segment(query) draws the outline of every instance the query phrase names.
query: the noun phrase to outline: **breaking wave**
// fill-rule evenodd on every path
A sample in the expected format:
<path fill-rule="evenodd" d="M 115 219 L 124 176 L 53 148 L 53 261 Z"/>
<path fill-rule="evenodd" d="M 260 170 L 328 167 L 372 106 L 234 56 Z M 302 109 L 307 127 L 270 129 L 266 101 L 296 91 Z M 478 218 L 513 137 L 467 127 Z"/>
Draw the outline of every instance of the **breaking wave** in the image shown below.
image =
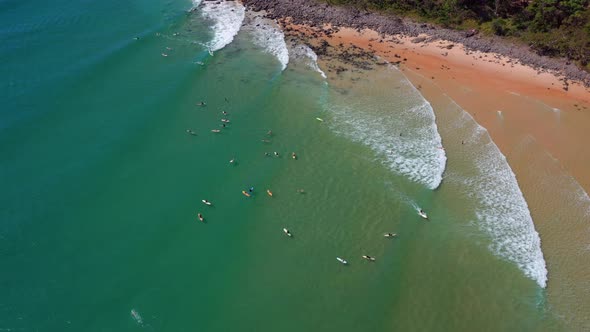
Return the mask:
<path fill-rule="evenodd" d="M 333 103 L 327 105 L 334 118 L 333 130 L 353 140 L 369 146 L 391 170 L 434 190 L 440 185 L 446 162 L 446 157 L 438 131 L 433 110 L 428 102 L 397 72 L 387 70 L 380 74 L 375 74 L 382 71 L 370 72 L 361 83 L 356 83 L 343 94 L 336 97 Z M 395 83 L 399 88 L 398 93 L 392 95 L 392 87 Z"/>
<path fill-rule="evenodd" d="M 301 61 L 305 61 L 306 65 L 313 70 L 317 72 L 325 79 L 327 78 L 326 74 L 322 71 L 317 62 L 318 58 L 315 52 L 311 48 L 306 45 L 299 44 L 292 47 L 290 54 L 293 59 L 296 59 Z"/>
<path fill-rule="evenodd" d="M 275 22 L 253 13 L 248 13 L 248 19 L 245 28 L 250 31 L 254 44 L 263 49 L 268 53 L 276 57 L 281 64 L 282 70 L 286 69 L 289 62 L 289 53 L 285 41 L 284 34 Z"/>
<path fill-rule="evenodd" d="M 201 3 L 200 8 L 203 17 L 213 22 L 211 29 L 214 34 L 213 38 L 210 42 L 206 44 L 211 53 L 219 50 L 231 43 L 240 30 L 243 21 L 245 17 L 245 8 L 239 1 L 227 1 L 217 2 L 205 1 L 202 5 L 200 0 L 196 0 L 192 3 L 197 7 Z"/>
<path fill-rule="evenodd" d="M 518 184 L 516 177 L 504 156 L 489 135 L 486 129 L 477 124 L 471 115 L 463 110 L 455 103 L 458 114 L 458 119 L 454 124 L 454 128 L 472 128 L 468 139 L 469 145 L 465 152 L 475 167 L 475 173 L 464 176 L 451 176 L 446 180 L 459 182 L 477 202 L 474 224 L 484 230 L 491 238 L 490 250 L 497 255 L 516 264 L 525 275 L 536 281 L 539 286 L 545 288 L 547 283 L 547 274 L 546 263 L 541 249 L 540 238 L 535 228 L 528 206 Z"/>

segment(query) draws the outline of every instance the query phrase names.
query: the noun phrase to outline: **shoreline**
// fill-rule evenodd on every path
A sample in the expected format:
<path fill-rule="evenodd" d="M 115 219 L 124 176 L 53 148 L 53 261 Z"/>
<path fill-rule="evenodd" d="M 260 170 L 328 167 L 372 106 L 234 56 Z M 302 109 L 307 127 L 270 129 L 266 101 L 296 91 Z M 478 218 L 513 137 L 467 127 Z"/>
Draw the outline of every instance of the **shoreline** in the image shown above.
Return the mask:
<path fill-rule="evenodd" d="M 517 180 L 533 220 L 535 229 L 541 238 L 541 246 L 550 276 L 546 290 L 549 304 L 563 320 L 576 329 L 589 326 L 582 313 L 590 309 L 588 298 L 590 266 L 580 266 L 577 262 L 590 260 L 590 251 L 580 249 L 590 247 L 586 235 L 590 230 L 586 222 L 590 211 L 590 171 L 586 168 L 590 163 L 590 149 L 583 148 L 590 134 L 590 91 L 587 78 L 572 82 L 570 69 L 586 78 L 589 74 L 571 66 L 557 68 L 564 60 L 544 58 L 534 54 L 534 59 L 551 62 L 555 67 L 542 68 L 535 61 L 531 64 L 501 52 L 485 43 L 480 48 L 421 32 L 387 34 L 378 29 L 368 30 L 365 16 L 354 10 L 316 5 L 316 13 L 309 13 L 313 5 L 307 4 L 307 11 L 294 8 L 301 0 L 266 2 L 255 0 L 244 0 L 245 5 L 256 4 L 250 10 L 264 9 L 268 17 L 277 20 L 288 40 L 304 42 L 317 54 L 320 66 L 330 79 L 340 79 L 341 72 L 358 68 L 369 69 L 388 64 L 395 65 L 431 105 L 435 113 L 444 112 L 450 102 L 470 115 L 476 123 L 486 130 L 494 143 L 505 157 Z M 352 14 L 342 14 L 349 19 L 356 17 L 362 22 L 345 28 L 342 20 L 329 20 L 331 10 L 341 13 L 350 10 Z M 460 148 L 463 144 L 470 144 L 468 136 L 445 143 Z M 518 55 L 530 55 L 532 51 L 519 49 Z M 332 58 L 344 63 L 345 67 L 333 63 Z M 508 47 L 504 40 L 500 47 Z"/>
<path fill-rule="evenodd" d="M 509 58 L 495 54 L 469 51 L 464 46 L 445 41 L 428 42 L 405 36 L 384 36 L 373 30 L 358 30 L 351 28 L 336 28 L 326 25 L 320 28 L 292 23 L 290 18 L 278 20 L 287 38 L 305 39 L 318 56 L 336 56 L 355 67 L 364 67 L 367 59 L 375 56 L 397 66 L 433 106 L 436 111 L 438 95 L 446 95 L 472 116 L 482 126 L 486 128 L 504 155 L 510 158 L 511 152 L 525 137 L 532 136 L 552 158 L 557 159 L 561 164 L 579 183 L 586 192 L 590 192 L 590 173 L 585 169 L 590 163 L 590 151 L 579 151 L 580 142 L 585 141 L 590 130 L 590 90 L 580 84 L 570 84 L 567 91 L 562 88 L 560 77 L 548 72 L 540 72 L 528 66 L 516 63 Z M 337 75 L 346 68 L 332 68 L 326 62 L 326 73 Z"/>
<path fill-rule="evenodd" d="M 340 79 L 340 72 L 358 68 L 369 69 L 393 63 L 419 91 L 432 107 L 435 113 L 445 113 L 450 101 L 472 117 L 474 121 L 486 130 L 494 143 L 506 158 L 527 203 L 536 231 L 541 239 L 541 246 L 549 275 L 547 291 L 550 304 L 559 315 L 577 330 L 589 324 L 580 313 L 590 309 L 590 301 L 586 300 L 590 283 L 585 278 L 590 272 L 590 268 L 575 263 L 590 259 L 590 251 L 579 250 L 589 246 L 585 235 L 590 229 L 585 223 L 588 219 L 583 208 L 589 208 L 590 172 L 586 169 L 590 162 L 590 149 L 579 149 L 590 134 L 590 91 L 581 85 L 572 84 L 566 92 L 560 85 L 560 78 L 549 72 L 539 73 L 532 68 L 490 53 L 472 52 L 458 45 L 448 48 L 448 42 L 414 42 L 414 38 L 402 36 L 383 36 L 375 31 L 346 28 L 335 29 L 328 25 L 321 28 L 294 24 L 289 19 L 279 20 L 287 38 L 303 41 L 317 53 L 320 65 L 330 79 Z M 461 149 L 462 144 L 470 144 L 468 137 L 442 143 Z M 333 57 L 347 64 L 348 68 L 332 64 Z M 584 193 L 585 197 L 574 197 L 577 193 Z M 388 62 L 375 60 L 375 56 Z M 569 256 L 576 260 L 563 260 Z"/>
<path fill-rule="evenodd" d="M 588 241 L 584 236 L 590 229 L 584 222 L 587 218 L 584 209 L 590 207 L 590 172 L 586 169 L 590 162 L 590 149 L 581 149 L 590 132 L 590 91 L 584 85 L 573 83 L 563 89 L 563 79 L 552 72 L 541 71 L 494 53 L 475 52 L 461 45 L 447 41 L 431 40 L 427 37 L 410 37 L 402 35 L 385 35 L 369 29 L 337 28 L 327 24 L 320 27 L 298 24 L 289 18 L 278 19 L 286 38 L 303 41 L 317 53 L 321 66 L 329 78 L 340 79 L 340 72 L 357 68 L 369 69 L 381 65 L 394 64 L 419 91 L 434 109 L 435 114 L 449 106 L 449 100 L 468 114 L 488 132 L 492 140 L 506 158 L 517 180 L 533 220 L 535 229 L 541 238 L 541 247 L 550 277 L 546 290 L 549 302 L 557 314 L 575 329 L 587 326 L 588 322 L 579 313 L 588 310 L 590 303 L 587 299 L 590 283 L 586 280 L 590 267 L 582 267 L 576 262 L 590 260 L 590 252 L 579 249 L 588 247 Z M 350 68 L 339 67 L 331 63 L 333 56 L 347 64 Z M 445 143 L 460 147 L 464 143 L 460 139 Z M 584 193 L 585 197 L 575 198 L 575 193 Z M 376 56 L 386 62 L 374 60 Z M 575 257 L 574 261 L 563 258 Z"/>
<path fill-rule="evenodd" d="M 325 3 L 319 3 L 313 0 L 278 0 L 274 1 L 258 0 L 240 0 L 251 10 L 265 12 L 267 17 L 278 20 L 289 18 L 291 23 L 322 29 L 328 36 L 337 31 L 343 26 L 359 32 L 363 30 L 373 30 L 379 37 L 390 36 L 404 36 L 410 38 L 417 38 L 421 42 L 431 43 L 441 40 L 456 44 L 461 44 L 468 52 L 475 52 L 492 53 L 512 59 L 513 63 L 528 66 L 541 73 L 553 73 L 561 82 L 564 90 L 568 91 L 570 83 L 577 83 L 586 87 L 590 87 L 590 73 L 583 70 L 566 59 L 542 56 L 534 52 L 526 45 L 518 44 L 497 36 L 485 36 L 464 31 L 441 28 L 428 23 L 419 23 L 401 17 L 366 11 L 361 11 L 355 8 L 329 5 Z M 337 28 L 323 29 L 328 23 Z"/>

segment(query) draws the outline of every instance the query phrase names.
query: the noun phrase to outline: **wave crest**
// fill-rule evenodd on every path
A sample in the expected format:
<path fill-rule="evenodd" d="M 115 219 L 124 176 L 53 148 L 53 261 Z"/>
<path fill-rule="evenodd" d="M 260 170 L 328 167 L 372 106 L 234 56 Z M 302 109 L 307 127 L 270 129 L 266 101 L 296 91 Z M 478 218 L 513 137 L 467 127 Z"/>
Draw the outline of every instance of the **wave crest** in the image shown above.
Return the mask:
<path fill-rule="evenodd" d="M 199 7 L 204 18 L 213 21 L 212 29 L 214 33 L 213 39 L 206 45 L 212 53 L 219 50 L 231 43 L 240 30 L 243 21 L 245 17 L 245 8 L 239 1 L 232 1 L 214 2 L 206 1 Z M 193 4 L 201 2 L 197 0 Z"/>
<path fill-rule="evenodd" d="M 261 48 L 266 52 L 276 57 L 281 64 L 282 70 L 286 69 L 289 62 L 289 53 L 285 41 L 284 34 L 277 24 L 272 20 L 265 18 L 258 14 L 249 12 L 248 15 L 248 21 L 245 28 L 250 31 L 254 44 Z"/>

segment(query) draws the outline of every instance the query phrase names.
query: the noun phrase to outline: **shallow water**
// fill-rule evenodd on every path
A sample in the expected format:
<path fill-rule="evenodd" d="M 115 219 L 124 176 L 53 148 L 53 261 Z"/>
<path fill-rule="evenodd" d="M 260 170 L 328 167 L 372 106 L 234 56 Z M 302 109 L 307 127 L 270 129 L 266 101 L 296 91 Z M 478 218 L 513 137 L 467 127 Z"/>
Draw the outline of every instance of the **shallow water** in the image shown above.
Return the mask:
<path fill-rule="evenodd" d="M 7 3 L 3 33 L 10 42 L 2 45 L 0 72 L 10 79 L 1 93 L 8 106 L 1 113 L 0 149 L 3 153 L 0 176 L 4 189 L 0 194 L 2 284 L 5 292 L 0 303 L 0 329 L 54 331 L 151 330 L 260 331 L 452 330 L 456 331 L 561 330 L 561 321 L 546 304 L 540 253 L 525 202 L 507 163 L 474 124 L 461 124 L 463 110 L 450 108 L 446 117 L 438 117 L 401 73 L 389 67 L 325 78 L 308 48 L 281 42 L 271 24 L 249 23 L 238 33 L 235 20 L 246 16 L 236 4 L 214 9 L 188 1 L 106 3 L 38 6 L 39 15 L 24 21 L 33 3 Z M 458 137 L 471 133 L 478 142 L 465 147 L 458 143 Z M 519 211 L 512 228 L 499 226 L 512 211 Z M 493 162 L 497 171 L 482 176 L 480 162 Z M 509 194 L 512 205 L 493 208 L 495 201 Z M 430 222 L 416 215 L 420 208 L 428 212 Z M 383 232 L 397 232 L 396 239 L 384 239 Z M 378 258 L 375 263 L 362 260 L 364 253 Z M 291 239 L 282 234 L 284 226 L 294 234 Z M 348 267 L 337 263 L 336 257 L 346 258 Z M 254 186 L 251 198 L 240 193 Z M 203 213 L 206 222 L 199 222 L 196 213 Z M 211 207 L 201 204 L 203 198 L 214 203 Z M 222 129 L 223 116 L 232 121 Z"/>

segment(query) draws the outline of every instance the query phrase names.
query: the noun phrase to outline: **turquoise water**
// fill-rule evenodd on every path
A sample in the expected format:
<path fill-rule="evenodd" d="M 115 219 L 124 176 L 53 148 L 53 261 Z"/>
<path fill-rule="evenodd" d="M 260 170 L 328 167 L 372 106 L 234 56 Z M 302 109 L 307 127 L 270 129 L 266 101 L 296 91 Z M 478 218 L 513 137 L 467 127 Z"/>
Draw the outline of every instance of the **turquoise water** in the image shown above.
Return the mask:
<path fill-rule="evenodd" d="M 189 13 L 192 3 L 185 1 L 106 1 L 96 2 L 0 2 L 2 98 L 4 106 L 0 112 L 0 171 L 1 269 L 0 330 L 19 331 L 277 331 L 387 331 L 391 330 L 452 331 L 559 330 L 563 328 L 545 304 L 543 258 L 535 244 L 535 231 L 528 226 L 529 214 L 507 166 L 487 136 L 452 106 L 436 120 L 428 104 L 398 71 L 391 67 L 322 78 L 312 57 L 288 42 L 289 63 L 284 72 L 283 44 L 263 45 L 278 35 L 256 35 L 262 31 L 249 18 L 232 42 L 216 50 L 230 34 L 218 32 L 222 12 L 235 22 L 238 13 L 203 7 Z M 470 145 L 468 153 L 456 141 L 468 134 L 477 144 Z M 495 165 L 496 172 L 483 176 L 479 162 Z M 503 228 L 507 213 L 522 223 Z M 430 214 L 430 222 L 423 221 L 416 213 L 421 207 Z M 254 191 L 249 199 L 240 193 L 253 185 Z M 363 253 L 378 258 L 374 263 L 362 260 Z M 382 237 L 385 231 L 399 234 L 394 240 Z M 336 256 L 349 260 L 347 267 L 336 262 Z M 284 226 L 294 234 L 291 239 L 282 234 Z M 203 198 L 214 202 L 211 208 L 200 203 Z M 199 212 L 205 216 L 205 224 L 196 219 Z M 232 121 L 222 129 L 223 116 Z"/>

